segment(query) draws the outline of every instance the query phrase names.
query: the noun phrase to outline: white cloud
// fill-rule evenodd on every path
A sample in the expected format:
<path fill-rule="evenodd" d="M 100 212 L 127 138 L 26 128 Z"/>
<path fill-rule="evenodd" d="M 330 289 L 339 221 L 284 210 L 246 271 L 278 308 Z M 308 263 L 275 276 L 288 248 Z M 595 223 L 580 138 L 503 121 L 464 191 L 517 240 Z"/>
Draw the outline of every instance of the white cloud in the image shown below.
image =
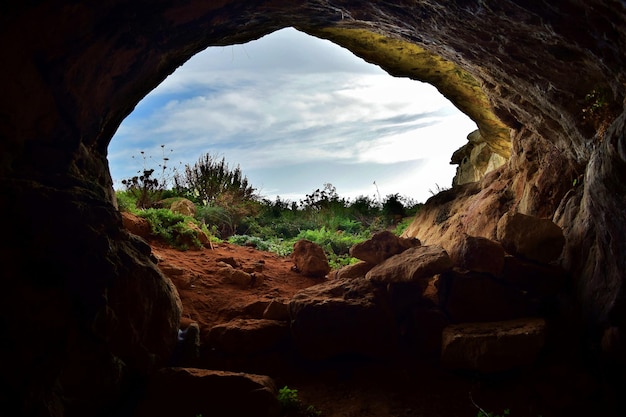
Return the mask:
<path fill-rule="evenodd" d="M 132 175 L 138 168 L 129 156 L 143 150 L 157 159 L 161 156 L 160 144 L 174 150 L 170 156 L 173 161 L 193 164 L 203 153 L 222 154 L 233 165 L 239 164 L 254 185 L 264 189 L 270 199 L 276 194 L 303 195 L 327 182 L 335 183 L 341 196 L 371 194 L 373 180 L 389 189 L 386 193 L 402 193 L 425 201 L 429 187 L 449 185 L 454 171 L 448 164 L 452 152 L 464 144 L 467 135 L 476 125 L 459 112 L 431 86 L 407 79 L 394 78 L 330 42 L 313 38 L 292 29 L 286 29 L 245 45 L 208 49 L 192 58 L 144 99 L 124 122 L 111 143 L 109 159 L 114 181 Z M 255 178 L 264 184 L 255 184 Z M 369 178 L 368 170 L 375 174 Z"/>

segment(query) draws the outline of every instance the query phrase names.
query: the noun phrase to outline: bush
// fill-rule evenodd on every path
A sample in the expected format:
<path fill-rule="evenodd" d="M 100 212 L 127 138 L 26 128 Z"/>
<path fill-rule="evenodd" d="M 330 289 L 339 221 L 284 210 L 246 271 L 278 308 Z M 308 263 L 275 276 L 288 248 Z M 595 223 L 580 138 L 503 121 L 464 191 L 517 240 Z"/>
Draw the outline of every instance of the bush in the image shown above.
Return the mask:
<path fill-rule="evenodd" d="M 198 238 L 196 230 L 190 228 L 189 223 L 194 224 L 202 228 L 194 218 L 173 212 L 168 209 L 154 209 L 152 208 L 138 212 L 139 216 L 146 219 L 150 223 L 153 234 L 159 237 L 172 246 L 178 249 L 186 250 L 190 247 L 201 248 L 204 247 Z M 205 226 L 203 231 L 208 235 L 208 231 Z"/>
<path fill-rule="evenodd" d="M 244 201 L 255 199 L 255 190 L 248 182 L 247 177 L 243 175 L 241 169 L 238 164 L 235 168 L 232 168 L 226 163 L 225 158 L 218 160 L 217 156 L 207 153 L 199 158 L 198 162 L 192 166 L 186 165 L 184 169 L 184 173 L 176 173 L 174 177 L 175 190 L 181 195 L 192 195 L 204 205 L 209 205 L 221 196 L 225 194 L 230 194 L 234 200 Z"/>

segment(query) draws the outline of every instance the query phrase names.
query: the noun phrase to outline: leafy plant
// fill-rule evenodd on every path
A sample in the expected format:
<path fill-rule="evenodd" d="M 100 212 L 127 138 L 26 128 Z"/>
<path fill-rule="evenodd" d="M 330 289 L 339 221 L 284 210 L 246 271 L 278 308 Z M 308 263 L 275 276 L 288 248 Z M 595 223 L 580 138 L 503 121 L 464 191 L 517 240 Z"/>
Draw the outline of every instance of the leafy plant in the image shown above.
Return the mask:
<path fill-rule="evenodd" d="M 198 238 L 198 231 L 190 226 L 194 225 L 202 229 L 202 226 L 194 218 L 173 212 L 168 209 L 151 209 L 140 211 L 139 216 L 145 218 L 150 223 L 153 234 L 161 238 L 174 247 L 182 250 L 186 250 L 190 247 L 200 248 L 204 247 Z M 208 233 L 205 226 L 203 232 Z"/>
<path fill-rule="evenodd" d="M 298 397 L 298 391 L 295 389 L 291 389 L 287 386 L 285 386 L 279 390 L 278 399 L 281 409 L 283 415 L 291 415 L 309 417 L 318 417 L 322 415 L 322 412 L 311 405 L 305 406 Z"/>

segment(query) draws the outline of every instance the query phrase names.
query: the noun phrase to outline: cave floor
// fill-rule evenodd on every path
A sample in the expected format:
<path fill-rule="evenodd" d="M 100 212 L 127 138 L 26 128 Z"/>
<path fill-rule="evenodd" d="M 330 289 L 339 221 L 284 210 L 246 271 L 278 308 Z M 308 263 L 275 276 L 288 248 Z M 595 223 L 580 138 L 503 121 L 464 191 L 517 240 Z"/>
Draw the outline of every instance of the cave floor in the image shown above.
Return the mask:
<path fill-rule="evenodd" d="M 509 408 L 513 417 L 550 417 L 564 414 L 550 411 L 541 406 L 529 386 L 533 384 L 533 378 L 521 373 L 486 378 L 474 375 L 451 372 L 438 367 L 436 359 L 424 360 L 406 352 L 384 361 L 375 361 L 352 358 L 316 363 L 307 363 L 297 359 L 293 352 L 255 359 L 247 363 L 207 359 L 198 367 L 265 374 L 272 377 L 279 388 L 285 386 L 298 390 L 298 397 L 305 406 L 311 405 L 325 417 L 410 417 L 477 416 L 477 405 L 497 416 Z M 201 342 L 212 326 L 240 317 L 249 316 L 257 303 L 277 299 L 287 301 L 299 290 L 324 281 L 302 276 L 292 270 L 292 260 L 274 254 L 226 243 L 215 244 L 213 249 L 180 251 L 153 240 L 150 244 L 163 272 L 170 277 L 178 289 L 183 305 L 182 327 L 193 320 L 200 325 Z M 224 283 L 218 270 L 225 266 L 219 262 L 235 263 L 236 268 L 260 271 L 263 283 L 252 287 L 242 287 Z"/>

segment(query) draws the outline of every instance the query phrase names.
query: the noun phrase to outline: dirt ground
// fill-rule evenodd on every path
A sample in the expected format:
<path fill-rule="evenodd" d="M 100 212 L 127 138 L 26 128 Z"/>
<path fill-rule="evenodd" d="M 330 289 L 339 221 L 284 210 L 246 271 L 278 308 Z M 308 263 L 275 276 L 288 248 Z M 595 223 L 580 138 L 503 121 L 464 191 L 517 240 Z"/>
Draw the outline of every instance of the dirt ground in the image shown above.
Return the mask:
<path fill-rule="evenodd" d="M 473 402 L 497 414 L 508 408 L 512 417 L 548 417 L 554 414 L 539 409 L 533 396 L 525 387 L 523 375 L 493 377 L 488 379 L 445 371 L 431 361 L 421 361 L 409 352 L 399 352 L 397 356 L 384 362 L 375 362 L 351 358 L 321 363 L 309 363 L 285 357 L 262 358 L 260 367 L 233 364 L 234 370 L 257 371 L 273 377 L 279 387 L 287 386 L 298 391 L 299 398 L 304 404 L 314 406 L 325 417 L 424 417 L 476 416 L 478 411 Z M 184 308 L 182 327 L 194 320 L 199 324 L 202 338 L 212 326 L 243 316 L 255 309 L 259 301 L 288 300 L 299 290 L 320 283 L 320 279 L 307 278 L 292 270 L 292 260 L 266 252 L 258 251 L 253 248 L 221 243 L 210 249 L 181 252 L 156 242 L 150 242 L 160 267 L 178 288 Z M 220 261 L 230 263 L 235 262 L 240 269 L 252 271 L 262 280 L 262 284 L 246 288 L 224 283 L 218 272 Z M 230 366 L 222 361 L 214 364 L 225 370 Z M 205 367 L 209 368 L 213 365 L 208 361 Z"/>

